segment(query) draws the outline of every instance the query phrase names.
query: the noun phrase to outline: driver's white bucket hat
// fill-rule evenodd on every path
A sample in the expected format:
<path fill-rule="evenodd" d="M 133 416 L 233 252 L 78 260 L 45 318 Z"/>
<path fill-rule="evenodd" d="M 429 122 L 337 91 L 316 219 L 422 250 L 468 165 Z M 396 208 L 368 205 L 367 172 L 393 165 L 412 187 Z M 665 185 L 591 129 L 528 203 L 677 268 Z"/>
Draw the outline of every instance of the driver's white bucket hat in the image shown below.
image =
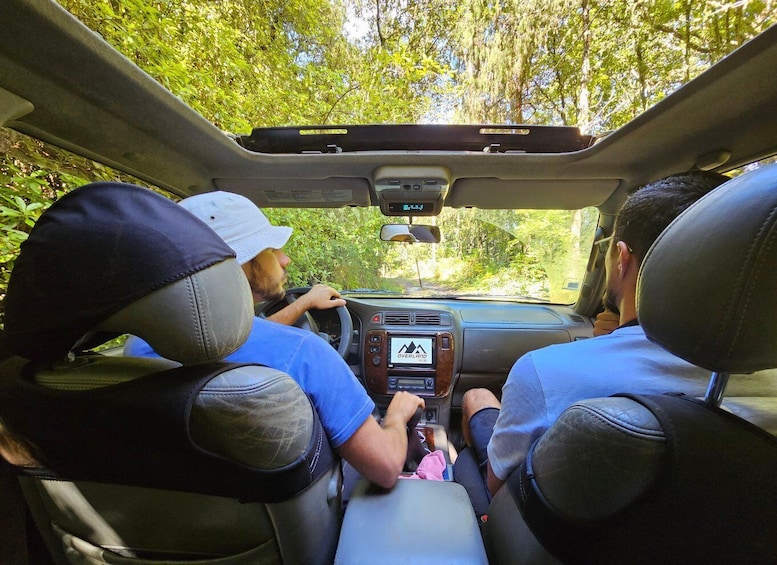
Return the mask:
<path fill-rule="evenodd" d="M 292 228 L 284 226 L 273 226 L 255 204 L 242 195 L 223 191 L 216 191 L 197 195 L 181 200 L 180 204 L 208 225 L 235 251 L 237 260 L 241 265 L 246 263 L 267 248 L 280 249 L 285 245 L 292 233 Z"/>

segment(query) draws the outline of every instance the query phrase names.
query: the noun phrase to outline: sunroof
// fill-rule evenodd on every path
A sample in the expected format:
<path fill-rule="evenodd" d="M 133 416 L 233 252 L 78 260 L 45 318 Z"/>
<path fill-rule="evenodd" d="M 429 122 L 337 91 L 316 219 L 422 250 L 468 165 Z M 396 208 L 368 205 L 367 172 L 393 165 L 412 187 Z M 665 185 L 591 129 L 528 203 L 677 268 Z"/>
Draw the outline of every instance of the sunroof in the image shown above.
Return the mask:
<path fill-rule="evenodd" d="M 420 125 L 382 125 L 286 127 L 255 128 L 249 136 L 239 136 L 238 141 L 245 148 L 255 152 L 281 154 L 318 153 L 335 153 L 361 151 L 469 151 L 503 153 L 558 153 L 579 151 L 591 146 L 595 140 L 593 136 L 581 134 L 578 127 L 557 126 L 501 125 L 446 125 L 424 124 Z"/>

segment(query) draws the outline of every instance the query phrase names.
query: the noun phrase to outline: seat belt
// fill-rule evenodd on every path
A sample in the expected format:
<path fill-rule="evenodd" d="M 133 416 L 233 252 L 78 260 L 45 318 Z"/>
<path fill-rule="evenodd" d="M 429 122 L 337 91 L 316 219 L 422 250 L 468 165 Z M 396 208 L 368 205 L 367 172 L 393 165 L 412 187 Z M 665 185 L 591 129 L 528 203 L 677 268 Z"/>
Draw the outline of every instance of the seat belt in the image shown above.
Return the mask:
<path fill-rule="evenodd" d="M 3 510 L 0 514 L 0 563 L 11 563 L 23 565 L 30 565 L 27 545 L 27 510 L 23 495 L 16 475 L 8 463 L 0 456 L 0 498 L 3 502 Z"/>

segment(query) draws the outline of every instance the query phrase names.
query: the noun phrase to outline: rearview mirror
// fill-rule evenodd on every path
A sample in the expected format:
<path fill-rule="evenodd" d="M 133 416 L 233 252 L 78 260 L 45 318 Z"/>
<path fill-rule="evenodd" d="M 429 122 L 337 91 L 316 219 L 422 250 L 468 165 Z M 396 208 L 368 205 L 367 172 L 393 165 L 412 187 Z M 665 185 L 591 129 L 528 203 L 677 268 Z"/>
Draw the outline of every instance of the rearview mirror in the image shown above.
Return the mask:
<path fill-rule="evenodd" d="M 441 239 L 441 235 L 439 227 L 431 225 L 401 224 L 386 224 L 381 227 L 380 237 L 381 241 L 396 242 L 421 243 L 439 243 Z"/>

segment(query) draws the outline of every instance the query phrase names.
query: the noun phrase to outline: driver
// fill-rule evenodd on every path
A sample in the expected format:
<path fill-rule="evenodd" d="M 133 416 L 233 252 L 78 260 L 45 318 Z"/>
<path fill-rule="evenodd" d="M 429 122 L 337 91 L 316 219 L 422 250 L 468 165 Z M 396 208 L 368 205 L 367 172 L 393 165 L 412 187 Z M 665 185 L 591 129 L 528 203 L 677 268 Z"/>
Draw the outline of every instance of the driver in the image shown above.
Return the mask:
<path fill-rule="evenodd" d="M 392 488 L 403 468 L 407 453 L 406 425 L 418 407 L 424 407 L 424 400 L 405 391 L 395 394 L 380 425 L 372 416 L 375 405 L 343 359 L 328 343 L 315 334 L 289 325 L 310 308 L 330 308 L 346 304 L 335 290 L 323 285 L 316 285 L 311 291 L 268 319 L 255 317 L 249 339 L 226 360 L 262 364 L 289 374 L 310 397 L 333 448 L 365 478 L 385 488 Z M 262 212 L 247 198 L 233 193 L 218 191 L 193 196 L 181 201 L 181 205 L 207 224 L 234 250 L 249 282 L 255 303 L 282 298 L 289 258 L 281 249 L 292 233 L 292 228 L 271 225 Z M 148 344 L 132 335 L 125 346 L 125 354 L 135 356 L 157 356 Z"/>

